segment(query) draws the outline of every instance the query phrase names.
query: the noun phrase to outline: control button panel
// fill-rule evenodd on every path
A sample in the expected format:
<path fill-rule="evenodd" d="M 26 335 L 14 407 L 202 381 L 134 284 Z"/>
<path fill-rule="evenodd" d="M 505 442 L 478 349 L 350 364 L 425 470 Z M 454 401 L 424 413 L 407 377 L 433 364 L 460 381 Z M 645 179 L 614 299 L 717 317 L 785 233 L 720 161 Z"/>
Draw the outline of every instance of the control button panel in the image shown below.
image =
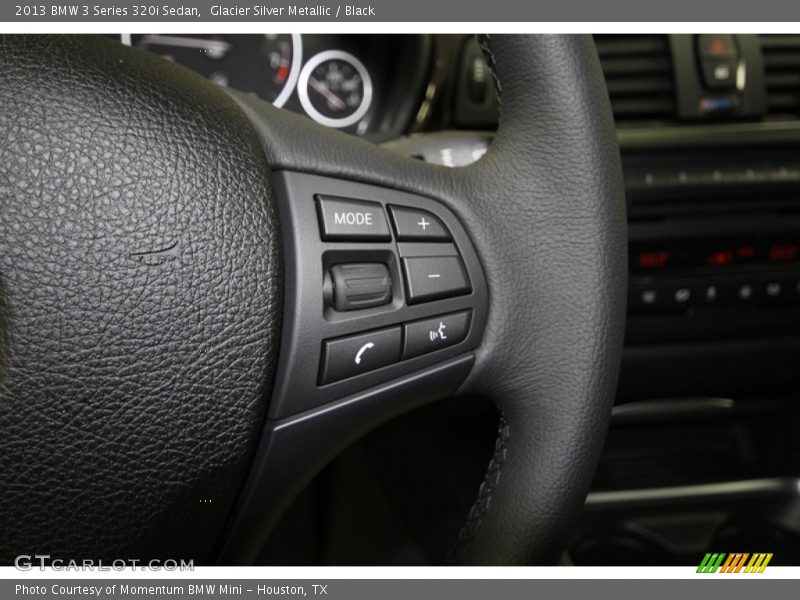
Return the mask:
<path fill-rule="evenodd" d="M 374 390 L 415 381 L 418 374 L 444 368 L 456 361 L 468 360 L 480 342 L 487 317 L 488 291 L 481 264 L 470 237 L 455 213 L 446 205 L 434 199 L 391 188 L 323 176 L 281 170 L 273 178 L 282 224 L 285 270 L 284 326 L 281 338 L 281 364 L 276 377 L 268 418 L 279 420 L 348 398 L 354 399 Z"/>
<path fill-rule="evenodd" d="M 456 256 L 433 256 L 425 257 L 403 258 L 403 267 L 407 290 L 407 299 L 409 304 L 413 304 L 426 301 L 469 293 L 471 288 L 460 257 Z"/>
<path fill-rule="evenodd" d="M 669 36 L 669 55 L 672 59 L 672 80 L 674 84 L 675 116 L 679 121 L 742 118 L 762 118 L 768 113 L 768 99 L 764 79 L 762 40 L 755 34 L 675 34 Z"/>
<path fill-rule="evenodd" d="M 335 197 L 317 195 L 317 202 L 321 235 L 323 240 L 362 241 L 391 241 L 391 235 L 383 208 L 380 203 Z"/>
<path fill-rule="evenodd" d="M 472 311 L 462 311 L 460 312 L 436 317 L 432 319 L 426 319 L 406 324 L 404 328 L 404 344 L 402 358 L 407 359 L 424 354 L 459 343 L 467 336 Z"/>
<path fill-rule="evenodd" d="M 389 207 L 398 241 L 449 241 L 451 237 L 450 233 L 438 218 L 431 213 L 423 210 L 396 206 Z"/>
<path fill-rule="evenodd" d="M 733 35 L 727 34 L 703 34 L 697 36 L 697 43 L 702 77 L 706 87 L 712 90 L 732 90 L 736 88 L 738 63 L 738 49 Z"/>
<path fill-rule="evenodd" d="M 800 276 L 790 277 L 783 274 L 771 274 L 764 273 L 747 276 L 737 276 L 707 279 L 696 277 L 670 281 L 657 281 L 648 283 L 632 281 L 629 297 L 629 311 L 633 314 L 657 314 L 685 312 L 690 309 L 725 308 L 767 308 L 779 306 L 800 306 Z"/>
<path fill-rule="evenodd" d="M 368 372 L 395 363 L 400 359 L 401 351 L 401 328 L 397 326 L 360 334 L 324 341 L 322 351 L 322 359 L 319 378 L 320 384 L 325 384 Z"/>
<path fill-rule="evenodd" d="M 384 263 L 357 263 L 355 264 L 338 264 L 331 267 L 330 272 L 332 282 L 333 304 L 336 311 L 347 311 L 384 305 L 391 301 L 392 291 L 391 280 L 388 268 Z"/>
<path fill-rule="evenodd" d="M 401 360 L 406 360 L 458 344 L 466 338 L 469 332 L 472 310 L 466 310 L 407 323 L 402 326 L 398 326 L 323 341 L 319 380 L 320 386 L 369 372 L 392 364 Z"/>
<path fill-rule="evenodd" d="M 794 233 L 776 233 L 769 235 L 742 235 L 703 239 L 647 240 L 631 242 L 629 257 L 630 283 L 629 307 L 631 313 L 651 315 L 666 313 L 690 313 L 697 316 L 710 316 L 714 309 L 764 309 L 787 306 L 800 306 L 800 242 Z"/>

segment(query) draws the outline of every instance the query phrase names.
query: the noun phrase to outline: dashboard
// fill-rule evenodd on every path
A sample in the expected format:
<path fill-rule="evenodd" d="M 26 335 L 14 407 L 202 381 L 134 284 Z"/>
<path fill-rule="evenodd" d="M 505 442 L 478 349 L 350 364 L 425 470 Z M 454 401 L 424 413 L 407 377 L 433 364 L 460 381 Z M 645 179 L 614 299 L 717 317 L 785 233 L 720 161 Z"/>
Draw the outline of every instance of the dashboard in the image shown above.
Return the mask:
<path fill-rule="evenodd" d="M 406 132 L 418 109 L 428 75 L 431 53 L 431 40 L 429 36 L 394 35 L 390 36 L 319 34 L 267 34 L 250 35 L 172 34 L 125 34 L 116 36 L 122 43 L 154 53 L 192 70 L 218 84 L 254 94 L 280 107 L 302 114 L 323 125 L 375 141 L 390 139 Z"/>

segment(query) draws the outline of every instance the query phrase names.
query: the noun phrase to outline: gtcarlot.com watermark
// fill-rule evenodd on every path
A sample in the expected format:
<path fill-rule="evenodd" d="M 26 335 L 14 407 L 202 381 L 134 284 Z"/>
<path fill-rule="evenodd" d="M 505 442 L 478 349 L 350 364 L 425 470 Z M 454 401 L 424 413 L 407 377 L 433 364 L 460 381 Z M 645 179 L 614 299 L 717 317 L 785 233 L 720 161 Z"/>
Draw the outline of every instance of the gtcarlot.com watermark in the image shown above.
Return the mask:
<path fill-rule="evenodd" d="M 149 570 L 158 571 L 194 571 L 194 561 L 182 559 L 161 559 L 143 560 L 132 558 L 120 558 L 107 561 L 100 559 L 80 559 L 82 560 L 52 558 L 51 555 L 39 554 L 28 555 L 24 554 L 16 557 L 14 563 L 15 568 L 22 571 L 38 570 L 69 571 L 115 571 L 138 570 L 145 571 Z"/>

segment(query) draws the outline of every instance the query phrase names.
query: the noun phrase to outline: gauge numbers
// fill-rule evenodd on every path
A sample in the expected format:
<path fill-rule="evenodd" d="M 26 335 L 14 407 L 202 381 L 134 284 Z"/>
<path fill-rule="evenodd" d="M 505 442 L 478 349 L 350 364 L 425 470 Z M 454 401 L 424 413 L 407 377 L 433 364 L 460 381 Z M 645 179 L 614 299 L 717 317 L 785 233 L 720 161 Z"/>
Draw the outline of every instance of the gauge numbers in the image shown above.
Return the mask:
<path fill-rule="evenodd" d="M 302 38 L 300 34 L 267 34 L 262 36 L 244 35 L 177 35 L 146 34 L 142 35 L 123 35 L 121 42 L 156 53 L 171 61 L 182 65 L 204 76 L 216 84 L 253 93 L 279 107 L 283 106 L 295 90 L 302 64 Z"/>
<path fill-rule="evenodd" d="M 335 128 L 344 128 L 355 124 L 366 115 L 371 105 L 373 90 L 371 78 L 363 63 L 351 54 L 340 50 L 326 50 L 312 57 L 302 68 L 298 82 L 298 94 L 302 107 L 309 116 L 320 124 Z"/>

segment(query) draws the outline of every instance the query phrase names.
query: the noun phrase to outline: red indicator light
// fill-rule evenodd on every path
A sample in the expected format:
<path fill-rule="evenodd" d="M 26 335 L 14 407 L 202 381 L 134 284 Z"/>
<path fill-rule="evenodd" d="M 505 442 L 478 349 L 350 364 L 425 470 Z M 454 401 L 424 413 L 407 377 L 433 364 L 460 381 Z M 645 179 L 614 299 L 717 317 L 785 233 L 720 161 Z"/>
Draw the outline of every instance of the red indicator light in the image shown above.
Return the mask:
<path fill-rule="evenodd" d="M 639 263 L 640 267 L 649 269 L 665 267 L 668 263 L 670 258 L 670 253 L 666 251 L 648 251 L 646 252 L 641 252 L 639 256 Z"/>
<path fill-rule="evenodd" d="M 707 256 L 707 264 L 715 266 L 721 266 L 733 264 L 735 257 L 733 250 L 725 250 L 712 253 Z"/>
<path fill-rule="evenodd" d="M 276 74 L 276 78 L 277 82 L 284 82 L 287 80 L 289 72 L 289 67 L 286 63 L 282 63 L 279 67 Z"/>
<path fill-rule="evenodd" d="M 755 255 L 756 250 L 754 246 L 742 246 L 737 249 L 737 257 L 744 259 L 752 259 Z"/>
<path fill-rule="evenodd" d="M 727 48 L 725 43 L 721 38 L 717 38 L 712 41 L 710 48 L 710 52 L 715 55 L 726 54 Z"/>
<path fill-rule="evenodd" d="M 798 255 L 800 252 L 800 246 L 797 244 L 792 243 L 788 244 L 780 244 L 771 246 L 769 252 L 769 257 L 771 261 L 789 261 L 797 259 Z"/>

